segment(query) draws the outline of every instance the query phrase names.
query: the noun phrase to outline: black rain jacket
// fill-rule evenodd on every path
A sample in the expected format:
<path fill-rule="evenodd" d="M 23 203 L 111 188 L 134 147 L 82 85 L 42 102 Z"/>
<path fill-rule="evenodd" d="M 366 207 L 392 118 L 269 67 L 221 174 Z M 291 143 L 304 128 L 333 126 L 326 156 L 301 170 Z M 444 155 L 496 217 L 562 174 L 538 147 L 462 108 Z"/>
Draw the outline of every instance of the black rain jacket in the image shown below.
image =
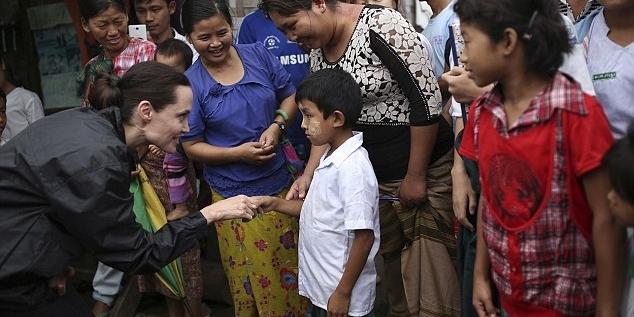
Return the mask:
<path fill-rule="evenodd" d="M 155 272 L 193 246 L 207 231 L 206 221 L 201 213 L 170 223 L 154 234 L 145 232 L 135 221 L 132 209 L 133 199 L 129 191 L 130 173 L 134 166 L 132 153 L 126 145 L 119 109 L 109 108 L 101 113 L 85 108 L 76 108 L 46 117 L 36 122 L 0 148 L 0 311 L 12 311 L 29 310 L 53 300 L 57 297 L 48 286 L 48 279 L 65 271 L 70 261 L 86 249 L 94 253 L 98 260 L 121 271 L 133 273 L 146 273 Z"/>

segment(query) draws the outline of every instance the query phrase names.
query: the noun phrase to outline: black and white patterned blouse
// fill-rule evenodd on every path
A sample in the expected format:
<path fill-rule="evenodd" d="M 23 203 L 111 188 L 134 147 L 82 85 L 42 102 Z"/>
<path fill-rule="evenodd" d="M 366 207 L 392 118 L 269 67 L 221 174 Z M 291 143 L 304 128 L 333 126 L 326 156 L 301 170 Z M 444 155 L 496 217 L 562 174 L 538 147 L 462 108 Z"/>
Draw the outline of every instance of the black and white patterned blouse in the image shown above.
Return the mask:
<path fill-rule="evenodd" d="M 432 157 L 432 162 L 447 152 L 452 146 L 451 130 L 446 121 L 441 119 L 442 99 L 436 78 L 432 70 L 429 53 L 412 25 L 397 11 L 379 6 L 366 5 L 362 10 L 350 41 L 343 56 L 335 61 L 327 61 L 321 48 L 311 51 L 311 71 L 337 67 L 349 72 L 361 87 L 363 109 L 354 129 L 364 132 L 364 146 L 368 152 L 379 181 L 398 180 L 406 175 L 410 151 L 410 126 L 422 126 L 440 123 L 438 136 Z"/>
<path fill-rule="evenodd" d="M 339 60 L 331 62 L 327 60 L 320 49 L 313 50 L 311 54 L 311 70 L 315 71 L 324 68 L 340 67 L 350 73 L 361 86 L 363 102 L 363 109 L 358 124 L 385 125 L 425 125 L 437 122 L 441 109 L 441 95 L 429 61 L 429 54 L 422 44 L 418 34 L 407 20 L 397 11 L 377 6 L 366 6 L 362 11 L 345 53 Z M 404 74 L 392 74 L 385 63 L 378 57 L 382 52 L 391 63 L 400 63 Z M 411 87 L 405 87 L 412 91 L 404 91 L 397 81 L 396 75 L 402 76 L 403 80 L 411 82 Z M 371 48 L 371 41 L 374 47 L 381 48 L 378 53 Z"/>

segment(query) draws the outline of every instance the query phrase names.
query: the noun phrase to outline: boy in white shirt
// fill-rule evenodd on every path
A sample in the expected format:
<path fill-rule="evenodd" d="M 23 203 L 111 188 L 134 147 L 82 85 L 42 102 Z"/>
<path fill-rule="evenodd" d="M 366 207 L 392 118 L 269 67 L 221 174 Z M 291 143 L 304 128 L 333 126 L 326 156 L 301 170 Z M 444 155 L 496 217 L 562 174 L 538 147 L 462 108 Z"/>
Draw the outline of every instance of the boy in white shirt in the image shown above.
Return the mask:
<path fill-rule="evenodd" d="M 306 200 L 285 200 L 274 197 L 258 197 L 263 211 L 275 210 L 300 217 L 299 248 L 299 294 L 310 299 L 313 305 L 312 316 L 371 316 L 375 297 L 376 273 L 374 259 L 379 247 L 378 184 L 366 150 L 362 146 L 362 133 L 353 133 L 352 128 L 360 114 L 361 106 L 360 88 L 351 75 L 340 69 L 323 69 L 310 75 L 299 85 L 296 95 L 296 100 L 303 115 L 302 127 L 312 145 L 329 147 L 315 171 Z"/>

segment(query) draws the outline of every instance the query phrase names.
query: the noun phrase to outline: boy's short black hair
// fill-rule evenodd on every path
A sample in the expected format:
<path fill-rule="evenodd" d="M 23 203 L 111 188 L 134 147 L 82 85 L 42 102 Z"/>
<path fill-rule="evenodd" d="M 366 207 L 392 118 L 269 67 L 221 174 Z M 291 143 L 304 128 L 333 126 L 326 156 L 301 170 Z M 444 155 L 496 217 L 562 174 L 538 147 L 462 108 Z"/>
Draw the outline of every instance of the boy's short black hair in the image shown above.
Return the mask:
<path fill-rule="evenodd" d="M 0 99 L 4 100 L 6 103 L 6 95 L 4 91 L 0 89 Z"/>
<path fill-rule="evenodd" d="M 623 199 L 631 204 L 634 204 L 634 126 L 632 126 L 626 136 L 615 143 L 608 152 L 604 158 L 603 164 L 607 166 L 610 183 L 615 192 Z"/>
<path fill-rule="evenodd" d="M 182 59 L 181 61 L 185 68 L 183 69 L 187 70 L 192 64 L 193 54 L 190 47 L 182 41 L 177 39 L 172 38 L 161 43 L 157 45 L 155 53 L 155 57 L 158 55 L 166 56 L 167 57 L 178 56 Z"/>
<path fill-rule="evenodd" d="M 343 113 L 345 117 L 344 127 L 351 128 L 360 116 L 361 108 L 361 91 L 359 85 L 349 73 L 339 68 L 333 68 L 329 69 L 322 69 L 307 76 L 300 84 L 297 90 L 295 98 L 297 103 L 304 99 L 312 101 L 323 114 L 324 119 L 328 118 L 333 112 L 337 110 Z"/>

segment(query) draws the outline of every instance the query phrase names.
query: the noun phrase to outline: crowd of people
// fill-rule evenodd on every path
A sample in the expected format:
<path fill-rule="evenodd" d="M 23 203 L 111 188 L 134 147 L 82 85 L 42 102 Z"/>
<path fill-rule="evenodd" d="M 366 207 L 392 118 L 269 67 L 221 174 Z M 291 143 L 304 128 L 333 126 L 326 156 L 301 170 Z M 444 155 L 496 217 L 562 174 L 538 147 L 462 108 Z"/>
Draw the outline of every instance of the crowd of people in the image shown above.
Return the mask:
<path fill-rule="evenodd" d="M 77 80 L 82 106 L 45 117 L 38 97 L 17 85 L 4 62 L 0 74 L 0 277 L 0 316 L 106 316 L 121 288 L 124 274 L 137 275 L 139 290 L 164 294 L 169 316 L 205 316 L 199 242 L 213 223 L 236 316 L 375 316 L 376 283 L 384 284 L 389 316 L 634 316 L 634 229 L 634 177 L 634 33 L 634 0 L 426 0 L 433 14 L 421 34 L 399 11 L 399 1 L 260 0 L 258 9 L 245 17 L 234 39 L 234 20 L 227 0 L 184 0 L 176 29 L 169 23 L 178 6 L 170 0 L 117 0 L 78 0 L 83 29 L 98 41 L 102 51 L 85 65 Z M 68 282 L 71 261 L 87 250 L 99 260 L 93 282 L 93 307 L 88 306 Z M 165 225 L 146 232 L 137 211 L 149 210 L 148 191 L 155 195 Z M 182 268 L 183 292 L 178 294 L 155 273 L 175 261 Z M 128 37 L 129 20 L 147 25 L 147 39 Z M 202 209 L 196 205 L 202 195 L 211 196 Z"/>

